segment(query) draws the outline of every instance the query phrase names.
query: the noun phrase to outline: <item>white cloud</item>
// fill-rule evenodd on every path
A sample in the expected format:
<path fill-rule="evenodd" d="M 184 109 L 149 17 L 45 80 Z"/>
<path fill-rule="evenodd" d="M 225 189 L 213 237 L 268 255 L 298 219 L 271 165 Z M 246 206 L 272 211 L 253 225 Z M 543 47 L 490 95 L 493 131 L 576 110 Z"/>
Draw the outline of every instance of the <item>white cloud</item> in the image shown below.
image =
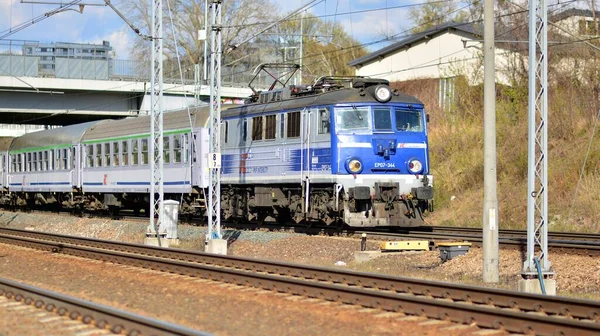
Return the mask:
<path fill-rule="evenodd" d="M 117 59 L 130 59 L 130 48 L 132 47 L 133 39 L 125 29 L 123 28 L 112 32 L 106 35 L 95 38 L 93 38 L 91 42 L 87 43 L 93 43 L 100 44 L 104 41 L 109 41 L 112 48 L 116 55 Z"/>

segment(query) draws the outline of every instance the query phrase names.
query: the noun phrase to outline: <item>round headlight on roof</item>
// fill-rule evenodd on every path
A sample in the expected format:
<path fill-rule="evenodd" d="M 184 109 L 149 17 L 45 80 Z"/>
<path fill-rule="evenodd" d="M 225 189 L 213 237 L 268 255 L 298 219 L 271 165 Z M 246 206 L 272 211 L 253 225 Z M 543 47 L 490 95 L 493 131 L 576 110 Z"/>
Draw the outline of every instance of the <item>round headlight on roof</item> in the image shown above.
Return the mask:
<path fill-rule="evenodd" d="M 379 85 L 375 87 L 374 92 L 374 96 L 376 100 L 382 103 L 388 102 L 391 99 L 392 93 L 390 89 L 387 85 Z"/>

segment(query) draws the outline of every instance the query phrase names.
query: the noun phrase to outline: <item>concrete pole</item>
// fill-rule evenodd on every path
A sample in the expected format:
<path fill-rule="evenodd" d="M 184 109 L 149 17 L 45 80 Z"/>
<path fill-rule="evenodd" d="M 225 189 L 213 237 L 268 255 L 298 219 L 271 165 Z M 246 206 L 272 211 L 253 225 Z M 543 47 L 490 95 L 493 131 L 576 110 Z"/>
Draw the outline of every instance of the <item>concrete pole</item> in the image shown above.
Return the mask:
<path fill-rule="evenodd" d="M 494 283 L 499 281 L 498 243 L 498 202 L 497 197 L 496 148 L 495 81 L 494 14 L 494 0 L 485 0 L 484 5 L 484 193 L 483 216 L 483 281 L 488 283 L 492 282 Z"/>

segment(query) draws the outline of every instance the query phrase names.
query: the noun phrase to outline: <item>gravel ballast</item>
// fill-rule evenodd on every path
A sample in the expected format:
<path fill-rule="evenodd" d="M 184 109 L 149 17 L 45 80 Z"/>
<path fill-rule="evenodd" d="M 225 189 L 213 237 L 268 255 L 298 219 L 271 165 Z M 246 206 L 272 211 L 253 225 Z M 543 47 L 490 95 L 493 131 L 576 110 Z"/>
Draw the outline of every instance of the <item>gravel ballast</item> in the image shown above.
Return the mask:
<path fill-rule="evenodd" d="M 329 237 L 282 232 L 224 230 L 224 235 L 229 241 L 228 254 L 233 255 L 276 260 L 331 267 L 341 264 L 350 269 L 394 275 L 415 277 L 483 285 L 512 289 L 516 289 L 522 266 L 522 256 L 520 251 L 500 249 L 500 284 L 485 284 L 481 281 L 482 267 L 482 250 L 474 247 L 467 255 L 458 257 L 445 263 L 440 263 L 439 252 L 410 252 L 388 255 L 360 264 L 354 262 L 354 252 L 360 249 L 360 239 L 351 238 Z M 67 215 L 57 215 L 39 212 L 32 213 L 8 212 L 0 212 L 0 226 L 113 240 L 142 244 L 147 225 L 144 221 L 112 220 L 105 218 L 83 218 Z M 600 299 L 600 258 L 556 253 L 549 256 L 552 266 L 556 273 L 557 294 L 595 299 Z M 189 225 L 179 225 L 178 230 L 181 242 L 180 248 L 202 251 L 204 247 L 205 227 L 197 227 Z M 377 249 L 377 242 L 369 239 L 367 249 Z"/>

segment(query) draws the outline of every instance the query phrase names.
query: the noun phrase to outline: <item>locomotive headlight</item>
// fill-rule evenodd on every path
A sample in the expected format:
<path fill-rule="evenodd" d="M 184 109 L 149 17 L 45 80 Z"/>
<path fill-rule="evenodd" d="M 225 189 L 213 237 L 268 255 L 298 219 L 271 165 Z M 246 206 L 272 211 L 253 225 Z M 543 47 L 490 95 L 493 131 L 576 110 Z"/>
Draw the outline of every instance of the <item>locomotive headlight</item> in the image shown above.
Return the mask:
<path fill-rule="evenodd" d="M 378 85 L 374 90 L 374 95 L 376 100 L 382 103 L 388 102 L 391 98 L 392 93 L 389 87 L 385 85 Z"/>
<path fill-rule="evenodd" d="M 408 162 L 408 168 L 411 173 L 415 174 L 419 173 L 423 170 L 423 166 L 421 162 L 420 161 L 416 159 L 413 159 Z"/>
<path fill-rule="evenodd" d="M 362 162 L 358 159 L 354 158 L 350 158 L 352 159 L 347 160 L 346 165 L 346 169 L 349 173 L 353 174 L 357 174 L 361 172 L 363 168 Z"/>

